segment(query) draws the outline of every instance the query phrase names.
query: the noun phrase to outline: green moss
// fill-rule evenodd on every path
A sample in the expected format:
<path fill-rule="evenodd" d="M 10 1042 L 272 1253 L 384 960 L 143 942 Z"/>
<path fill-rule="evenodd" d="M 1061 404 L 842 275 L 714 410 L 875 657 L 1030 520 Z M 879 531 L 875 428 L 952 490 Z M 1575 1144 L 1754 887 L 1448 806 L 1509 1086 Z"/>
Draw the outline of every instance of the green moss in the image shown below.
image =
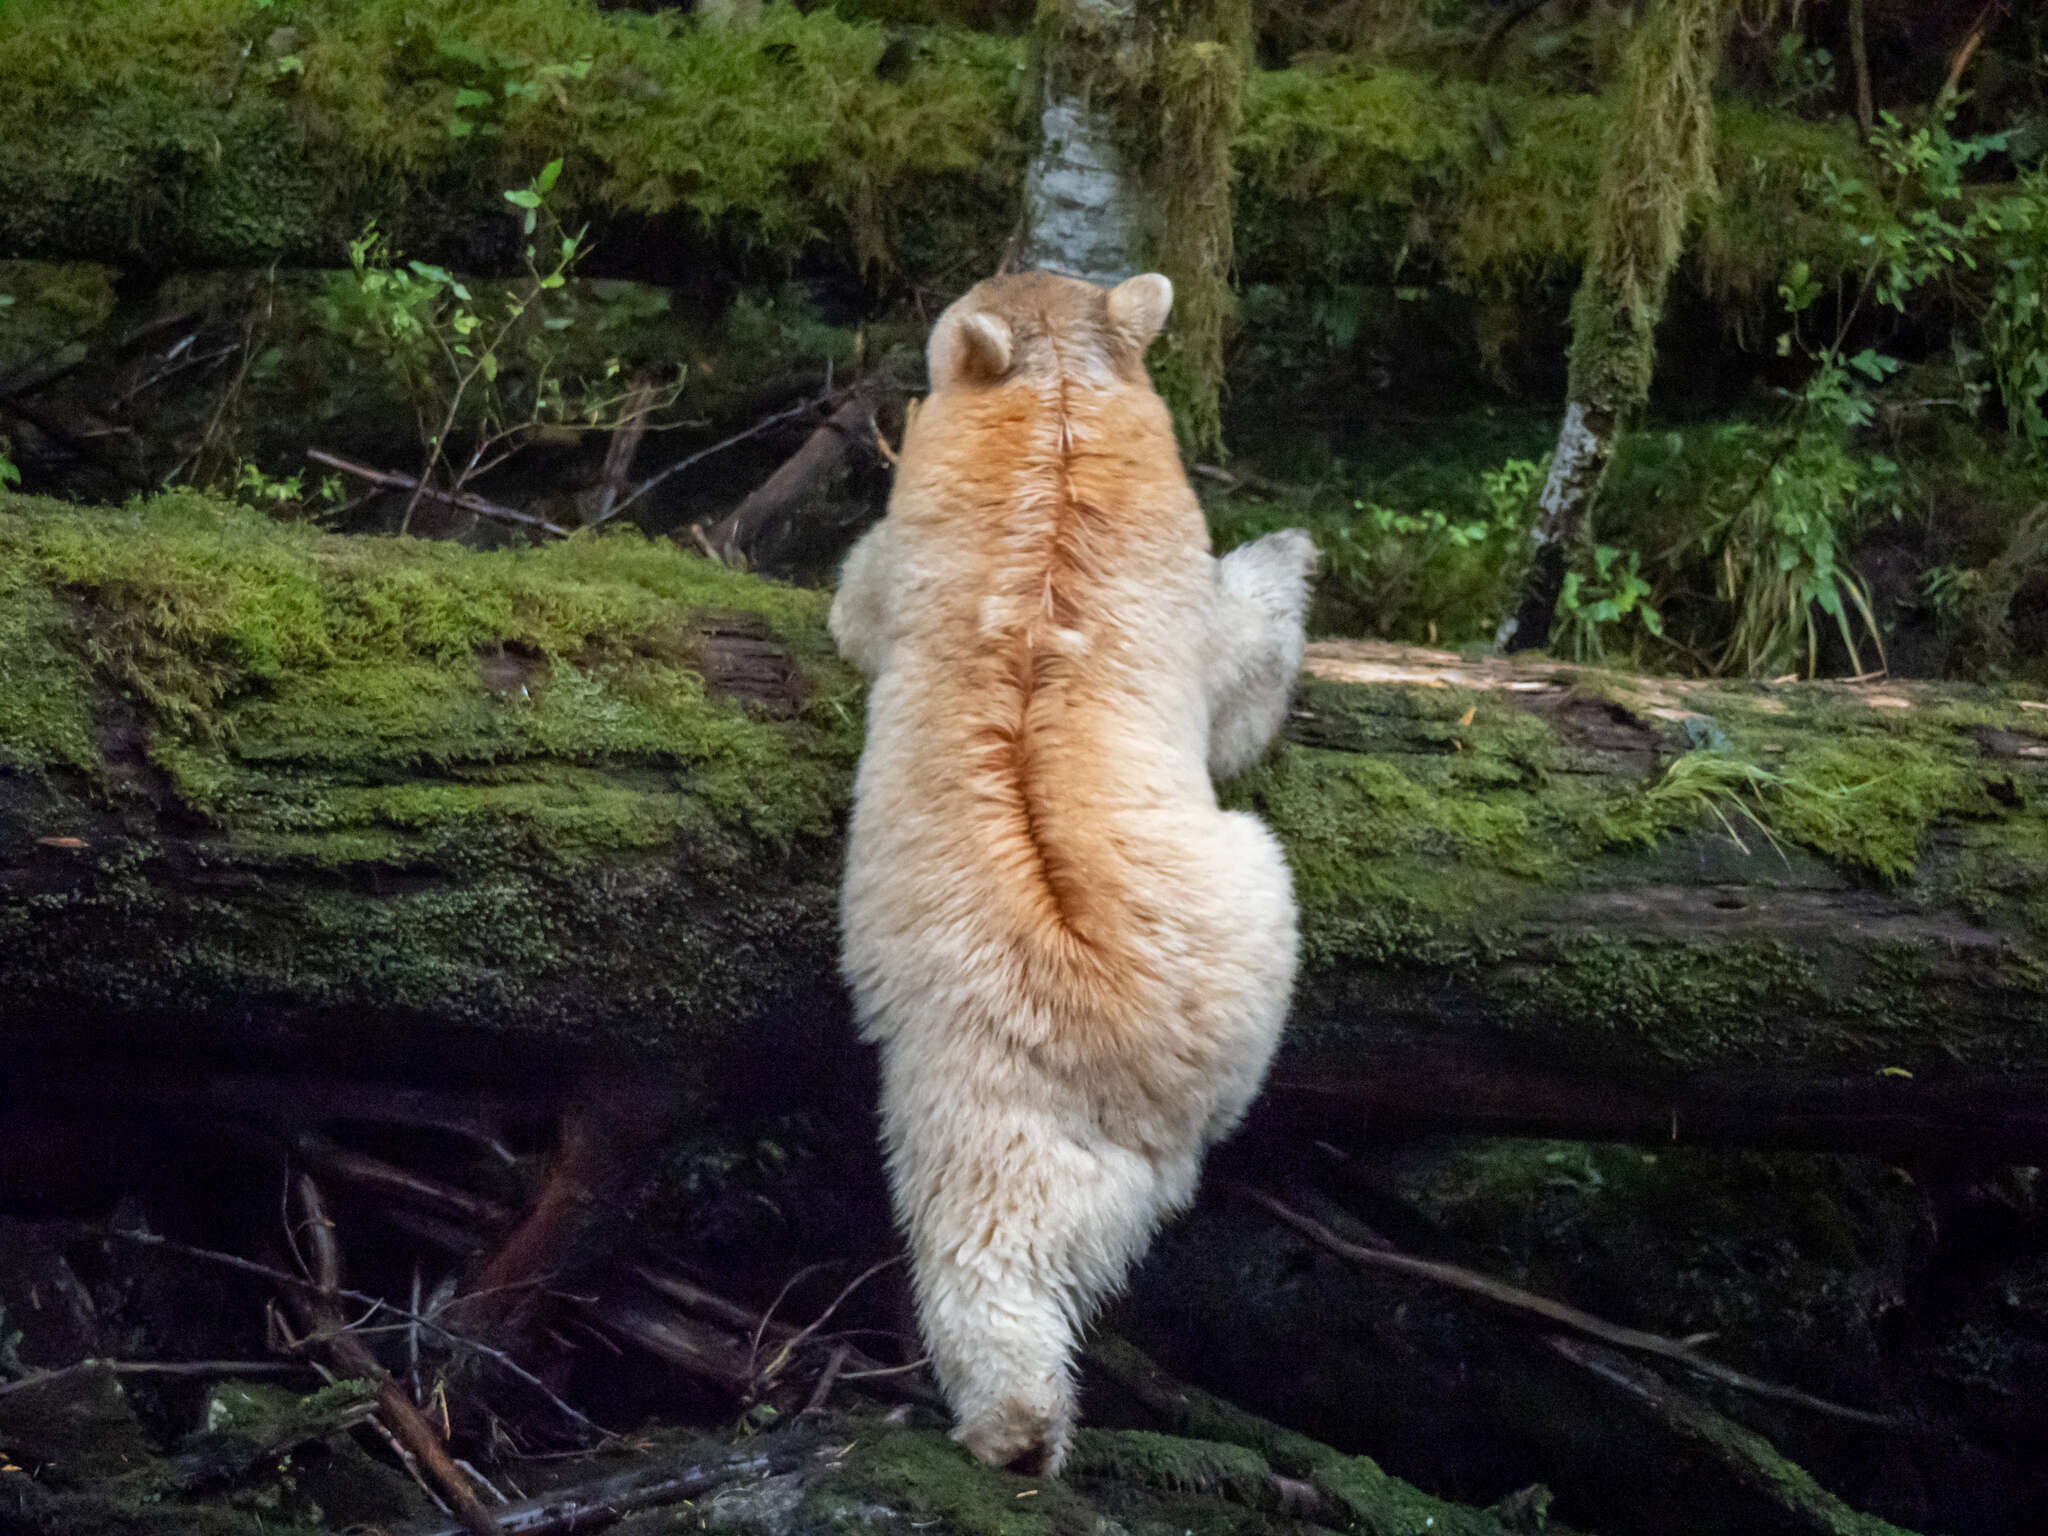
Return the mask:
<path fill-rule="evenodd" d="M 1271 1471 L 1263 1456 L 1249 1447 L 1141 1431 L 1110 1431 L 1083 1429 L 1076 1434 L 1068 1474 L 1079 1480 L 1101 1479 L 1129 1482 L 1165 1492 L 1197 1493 L 1257 1509 L 1278 1504 L 1271 1485 Z"/>
<path fill-rule="evenodd" d="M 1770 823 L 1784 837 L 1841 861 L 1866 867 L 1889 879 L 1905 879 L 1915 870 L 1927 833 L 1939 819 L 1992 814 L 1996 809 L 1985 790 L 1981 772 L 1965 758 L 1960 739 L 1944 750 L 1922 742 L 1879 739 L 1848 743 L 1831 741 L 1801 748 L 1785 756 L 1771 802 Z"/>
<path fill-rule="evenodd" d="M 194 495 L 173 495 L 129 510 L 82 512 L 15 499 L 0 526 L 0 548 L 20 575 L 9 612 L 22 627 L 66 592 L 88 613 L 71 653 L 46 641 L 41 665 L 71 690 L 38 712 L 54 718 L 28 737 L 42 757 L 78 756 L 83 724 L 76 650 L 133 696 L 158 726 L 152 752 L 196 809 L 264 813 L 264 786 L 281 767 L 310 773 L 291 793 L 309 798 L 259 824 L 290 832 L 363 813 L 382 824 L 415 827 L 431 814 L 489 814 L 508 791 L 453 783 L 425 802 L 412 789 L 336 797 L 320 789 L 350 775 L 407 774 L 529 758 L 571 763 L 621 759 L 689 773 L 688 792 L 716 817 L 776 839 L 828 828 L 837 798 L 791 750 L 791 734 L 706 695 L 690 615 L 708 610 L 759 614 L 815 672 L 813 700 L 798 731 L 806 751 L 854 752 L 853 680 L 829 660 L 820 595 L 763 583 L 632 534 L 575 540 L 552 548 L 475 555 L 446 544 L 331 538 Z"/>
<path fill-rule="evenodd" d="M 1654 944 L 1584 933 L 1560 940 L 1542 970 L 1501 989 L 1496 1001 L 1503 1026 L 1552 1038 L 1558 1019 L 1572 1021 L 1566 1053 L 1575 1063 L 1612 1069 L 1623 1063 L 1666 1073 L 1712 1062 L 1765 1064 L 1783 1055 L 1788 1017 L 1813 1021 L 1831 1015 L 1838 1006 L 1808 955 L 1768 938 Z"/>
<path fill-rule="evenodd" d="M 0 260 L 0 295 L 11 301 L 0 305 L 0 376 L 17 369 L 58 363 L 63 349 L 96 331 L 114 311 L 114 273 L 110 268 L 87 262 L 55 263 Z"/>
<path fill-rule="evenodd" d="M 858 1509 L 876 1502 L 959 1536 L 1062 1536 L 1095 1529 L 1096 1516 L 1068 1485 L 1058 1480 L 1027 1478 L 983 1466 L 941 1431 L 900 1431 L 857 1439 L 809 1501 L 811 1507 Z"/>
<path fill-rule="evenodd" d="M 565 193 L 583 206 L 652 215 L 681 210 L 736 239 L 790 254 L 830 230 L 849 238 L 863 266 L 890 265 L 909 208 L 987 224 L 986 193 L 1019 164 L 1005 100 L 1015 45 L 954 30 L 920 41 L 907 71 L 876 72 L 889 38 L 880 27 L 773 5 L 740 47 L 722 30 L 558 0 L 345 3 L 307 0 L 282 12 L 228 0 L 185 0 L 139 10 L 111 1 L 29 0 L 0 12 L 0 82 L 26 122 L 50 126 L 14 137 L 0 157 L 0 242 L 22 249 L 92 242 L 110 250 L 169 241 L 187 259 L 250 259 L 260 253 L 326 253 L 371 210 L 412 193 L 495 205 L 496 191 L 569 148 Z M 142 182 L 161 189 L 157 205 L 139 210 L 129 189 Z M 142 213 L 153 228 L 123 227 Z"/>
<path fill-rule="evenodd" d="M 1271 1422 L 1197 1388 L 1176 1384 L 1171 1429 L 1186 1440 L 1126 1433 L 1077 1436 L 1077 1462 L 1101 1461 L 1123 1475 L 1156 1486 L 1179 1487 L 1192 1478 L 1204 1478 L 1248 1501 L 1278 1502 L 1263 1471 L 1306 1482 L 1370 1536 L 1507 1536 L 1522 1528 L 1520 1521 L 1438 1499 L 1387 1473 L 1368 1457 L 1345 1455 L 1314 1439 Z M 1113 1335 L 1091 1341 L 1088 1358 L 1114 1379 L 1130 1381 L 1147 1379 L 1154 1369 L 1132 1346 Z M 1232 1446 L 1252 1453 L 1251 1457 L 1228 1454 Z M 1568 1536 L 1565 1526 L 1547 1527 Z"/>
<path fill-rule="evenodd" d="M 0 656 L 6 657 L 5 686 L 0 688 L 0 768 L 98 770 L 102 759 L 93 722 L 91 673 L 79 653 L 75 627 L 61 600 L 34 579 L 33 573 L 12 560 L 0 562 Z M 0 529 L 4 529 L 5 512 L 0 512 Z"/>
<path fill-rule="evenodd" d="M 1380 68 L 1362 76 L 1343 71 L 1274 71 L 1253 77 L 1235 155 L 1247 189 L 1240 206 L 1241 263 L 1251 272 L 1387 273 L 1407 261 L 1436 260 L 1457 281 L 1479 292 L 1509 291 L 1562 275 L 1582 259 L 1616 104 L 1615 96 L 1540 95 Z M 1700 205 L 1699 260 L 1709 285 L 1744 297 L 1769 290 L 1795 255 L 1807 258 L 1818 272 L 1838 271 L 1853 258 L 1822 212 L 1818 194 L 1821 166 L 1851 167 L 1865 159 L 1853 136 L 1834 125 L 1813 125 L 1732 102 L 1719 107 L 1720 143 L 1712 164 L 1719 194 Z"/>
<path fill-rule="evenodd" d="M 273 255 L 330 262 L 371 214 L 405 247 L 423 251 L 503 207 L 497 193 L 559 154 L 569 215 L 677 218 L 725 246 L 785 265 L 808 249 L 835 250 L 848 265 L 955 289 L 992 266 L 1008 234 L 1028 142 L 1028 114 L 1016 110 L 1024 50 L 1019 39 L 946 26 L 895 39 L 878 24 L 772 4 L 746 33 L 564 0 L 303 0 L 282 9 L 229 0 L 180 0 L 138 8 L 112 0 L 20 0 L 0 12 L 0 87 L 23 126 L 0 149 L 0 249 L 24 253 L 146 254 L 152 262 L 248 264 Z M 1388 68 L 1248 71 L 1230 159 L 1235 179 L 1235 228 L 1214 224 L 1219 147 L 1233 117 L 1239 52 L 1214 27 L 1163 53 L 1154 90 L 1188 202 L 1162 254 L 1190 277 L 1187 327 L 1166 370 L 1202 374 L 1229 306 L 1217 272 L 1290 282 L 1439 272 L 1492 299 L 1563 274 L 1581 259 L 1612 99 L 1539 93 Z M 1863 153 L 1846 131 L 1725 104 L 1718 200 L 1704 212 L 1698 247 L 1705 281 L 1724 292 L 1767 295 L 1794 255 L 1825 275 L 1849 259 L 1818 208 L 1820 165 L 1856 166 Z"/>
<path fill-rule="evenodd" d="M 338 538 L 190 494 L 113 510 L 0 497 L 1 765 L 91 771 L 116 809 L 140 793 L 189 833 L 174 848 L 90 836 L 75 879 L 0 912 L 0 971 L 25 978 L 87 975 L 104 997 L 263 995 L 318 1009 L 363 999 L 499 1028 L 605 1030 L 651 1045 L 747 1012 L 791 970 L 811 975 L 832 941 L 832 847 L 859 746 L 858 682 L 829 652 L 822 595 L 778 587 L 628 533 L 488 556 L 419 541 Z M 761 715 L 706 690 L 704 613 L 727 626 L 747 615 L 788 651 L 798 690 Z M 102 709 L 124 712 L 120 761 L 103 761 L 98 747 Z M 166 856 L 192 880 L 182 891 L 140 876 L 143 865 Z M 131 956 L 117 936 L 146 915 L 159 949 Z"/>

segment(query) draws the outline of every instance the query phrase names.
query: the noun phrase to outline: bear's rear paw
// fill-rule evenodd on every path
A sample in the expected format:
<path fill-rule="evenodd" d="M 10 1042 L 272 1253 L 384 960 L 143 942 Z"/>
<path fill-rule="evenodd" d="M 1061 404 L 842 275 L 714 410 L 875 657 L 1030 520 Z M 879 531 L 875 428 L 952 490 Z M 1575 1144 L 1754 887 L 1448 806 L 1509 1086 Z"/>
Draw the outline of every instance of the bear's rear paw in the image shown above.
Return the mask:
<path fill-rule="evenodd" d="M 1032 1407 L 1012 1398 L 987 1414 L 959 1424 L 952 1436 L 982 1462 L 1031 1476 L 1052 1477 L 1058 1474 L 1066 1459 L 1071 1431 L 1069 1416 Z"/>

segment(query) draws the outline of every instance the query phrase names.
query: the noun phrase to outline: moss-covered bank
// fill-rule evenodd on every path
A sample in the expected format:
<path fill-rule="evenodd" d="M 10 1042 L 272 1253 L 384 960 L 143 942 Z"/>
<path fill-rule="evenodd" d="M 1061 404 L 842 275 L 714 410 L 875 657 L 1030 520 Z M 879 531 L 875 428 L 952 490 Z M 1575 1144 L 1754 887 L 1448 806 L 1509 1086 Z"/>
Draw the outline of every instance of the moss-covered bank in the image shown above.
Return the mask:
<path fill-rule="evenodd" d="M 489 267 L 514 257 L 513 241 L 486 217 L 547 158 L 566 158 L 562 193 L 582 216 L 623 223 L 616 255 L 672 282 L 697 265 L 707 236 L 733 270 L 824 250 L 842 267 L 956 289 L 993 267 L 1014 224 L 1026 144 L 1021 41 L 952 27 L 905 32 L 775 5 L 744 33 L 564 0 L 250 4 L 245 0 L 185 0 L 138 9 L 111 1 L 23 0 L 0 14 L 0 89 L 15 106 L 17 129 L 0 148 L 0 254 L 170 265 L 338 261 L 346 238 L 374 215 L 403 247 Z M 1235 144 L 1236 267 L 1246 281 L 1417 279 L 1429 267 L 1496 299 L 1578 262 L 1613 101 L 1603 96 L 1545 94 L 1384 68 L 1251 71 Z M 1702 215 L 1701 270 L 1716 289 L 1768 294 L 1794 255 L 1827 272 L 1847 257 L 1812 201 L 1822 163 L 1859 164 L 1863 153 L 1848 133 L 1731 105 L 1723 112 L 1719 199 Z"/>

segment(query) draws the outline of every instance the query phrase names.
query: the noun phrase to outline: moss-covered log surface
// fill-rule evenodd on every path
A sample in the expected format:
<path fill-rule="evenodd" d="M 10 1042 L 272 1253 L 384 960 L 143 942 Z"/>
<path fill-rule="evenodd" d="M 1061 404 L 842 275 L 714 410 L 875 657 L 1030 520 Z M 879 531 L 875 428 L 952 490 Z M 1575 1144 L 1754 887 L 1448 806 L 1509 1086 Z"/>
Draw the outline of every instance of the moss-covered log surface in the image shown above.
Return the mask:
<path fill-rule="evenodd" d="M 860 689 L 823 634 L 824 595 L 770 584 L 630 533 L 487 555 L 416 541 L 343 539 L 182 494 L 113 511 L 12 498 L 0 507 L 0 1026 L 13 1040 L 267 1053 L 270 1064 L 374 1059 L 478 1080 L 536 1057 L 623 1050 L 715 1075 L 763 1029 L 824 1041 L 845 1033 L 833 965 L 838 839 L 860 737 Z M 1698 1134 L 1822 1145 L 2039 1151 L 2048 1040 L 2042 924 L 2048 911 L 2048 708 L 2005 693 L 1902 685 L 1684 683 L 1335 643 L 1316 647 L 1284 743 L 1226 796 L 1266 817 L 1288 846 L 1303 908 L 1304 972 L 1276 1101 L 1337 1118 L 1668 1139 Z"/>

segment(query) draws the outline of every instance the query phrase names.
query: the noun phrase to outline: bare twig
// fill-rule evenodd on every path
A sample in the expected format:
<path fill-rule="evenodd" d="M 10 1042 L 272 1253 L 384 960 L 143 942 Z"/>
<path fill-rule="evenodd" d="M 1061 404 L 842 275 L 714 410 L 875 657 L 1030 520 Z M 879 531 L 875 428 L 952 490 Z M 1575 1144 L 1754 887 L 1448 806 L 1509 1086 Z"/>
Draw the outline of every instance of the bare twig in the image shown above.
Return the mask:
<path fill-rule="evenodd" d="M 404 1322 L 416 1323 L 460 1350 L 467 1350 L 489 1359 L 538 1392 L 567 1419 L 601 1439 L 611 1440 L 617 1437 L 558 1396 L 547 1385 L 503 1351 L 451 1329 L 433 1317 L 397 1307 L 385 1299 L 340 1286 L 333 1294 Z M 280 1269 L 228 1253 L 188 1245 L 156 1234 L 119 1228 L 93 1228 L 97 1233 L 259 1277 L 295 1292 L 318 1289 L 312 1281 Z"/>
<path fill-rule="evenodd" d="M 304 1324 L 313 1331 L 312 1341 L 323 1344 L 341 1372 L 370 1382 L 376 1391 L 379 1412 L 394 1439 L 402 1444 L 448 1500 L 469 1536 L 500 1536 L 499 1528 L 469 1479 L 455 1463 L 440 1435 L 369 1348 L 342 1324 L 339 1310 L 340 1272 L 338 1242 L 318 1187 L 310 1175 L 301 1175 L 297 1187 L 309 1252 L 312 1289 L 296 1291 L 292 1298 Z"/>
<path fill-rule="evenodd" d="M 652 381 L 642 374 L 636 376 L 623 405 L 623 416 L 612 435 L 603 467 L 599 500 L 590 522 L 603 521 L 625 489 L 633 458 L 645 434 L 654 396 Z"/>
<path fill-rule="evenodd" d="M 1892 1418 L 1843 1405 L 1743 1373 L 1706 1357 L 1675 1339 L 1607 1321 L 1568 1304 L 1544 1297 L 1461 1266 L 1347 1242 L 1318 1222 L 1259 1189 L 1241 1183 L 1233 1188 L 1330 1252 L 1358 1264 L 1389 1270 L 1473 1295 L 1507 1311 L 1623 1348 L 1668 1359 L 1717 1382 L 1755 1396 L 1793 1403 L 1827 1416 L 1861 1424 L 1890 1427 Z"/>
<path fill-rule="evenodd" d="M 673 476 L 716 454 L 759 435 L 776 425 L 820 408 L 833 397 L 829 393 L 815 400 L 808 399 L 762 418 L 749 427 L 671 464 L 640 483 L 630 494 L 619 500 L 600 516 L 593 519 L 591 525 L 595 526 L 621 514 L 659 485 Z"/>
<path fill-rule="evenodd" d="M 343 1326 L 337 1294 L 342 1286 L 342 1256 L 324 1200 L 309 1174 L 300 1174 L 299 1206 L 305 1215 L 305 1243 L 311 1264 L 312 1292 L 295 1292 L 293 1303 L 318 1344 L 323 1342 L 338 1369 L 375 1385 L 379 1410 L 392 1437 L 409 1451 L 453 1508 L 470 1536 L 500 1536 L 497 1523 L 426 1417 L 364 1342 Z"/>
<path fill-rule="evenodd" d="M 763 1316 L 676 1275 L 639 1262 L 626 1266 L 635 1277 L 697 1318 L 749 1334 L 755 1353 L 764 1339 L 778 1344 L 778 1369 L 781 1356 L 805 1342 L 815 1346 L 826 1342 L 811 1329 L 801 1330 Z M 850 1347 L 838 1375 L 839 1381 L 883 1380 L 885 1394 L 911 1401 L 937 1401 L 918 1383 L 889 1380 L 915 1373 L 929 1362 L 922 1357 L 905 1365 L 885 1366 L 856 1347 Z M 848 1334 L 830 1335 L 835 1343 L 846 1342 Z M 805 1270 L 789 1283 L 793 1284 L 811 1271 Z"/>
<path fill-rule="evenodd" d="M 871 439 L 862 429 L 872 421 L 872 400 L 896 386 L 886 372 L 877 372 L 853 387 L 827 418 L 808 435 L 802 445 L 744 499 L 705 531 L 705 540 L 724 564 L 751 563 L 755 545 L 842 462 L 851 446 Z"/>
<path fill-rule="evenodd" d="M 626 1266 L 636 1278 L 696 1316 L 734 1329 L 751 1333 L 763 1325 L 761 1315 L 679 1276 L 637 1261 Z M 769 1336 L 778 1338 L 796 1332 L 790 1325 L 769 1325 Z"/>
<path fill-rule="evenodd" d="M 871 1265 L 846 1285 L 820 1315 L 784 1342 L 761 1374 L 771 1381 L 787 1362 L 792 1353 L 814 1335 L 817 1331 L 860 1286 L 880 1272 L 904 1261 L 905 1255 L 899 1254 Z M 754 1345 L 758 1349 L 759 1339 L 758 1333 Z"/>
<path fill-rule="evenodd" d="M 423 497 L 496 519 L 537 528 L 558 537 L 567 537 L 570 530 L 538 516 L 491 501 L 469 492 L 450 492 L 424 485 L 419 478 L 394 471 L 380 470 L 353 462 L 319 449 L 308 449 L 306 456 L 311 461 L 340 471 L 386 489 L 412 491 L 413 499 L 409 502 L 404 527 L 408 527 L 412 508 Z"/>
<path fill-rule="evenodd" d="M 495 1201 L 448 1184 L 429 1179 L 376 1158 L 343 1147 L 316 1133 L 306 1132 L 293 1139 L 292 1151 L 325 1176 L 381 1196 L 485 1228 L 506 1225 L 517 1213 Z"/>

